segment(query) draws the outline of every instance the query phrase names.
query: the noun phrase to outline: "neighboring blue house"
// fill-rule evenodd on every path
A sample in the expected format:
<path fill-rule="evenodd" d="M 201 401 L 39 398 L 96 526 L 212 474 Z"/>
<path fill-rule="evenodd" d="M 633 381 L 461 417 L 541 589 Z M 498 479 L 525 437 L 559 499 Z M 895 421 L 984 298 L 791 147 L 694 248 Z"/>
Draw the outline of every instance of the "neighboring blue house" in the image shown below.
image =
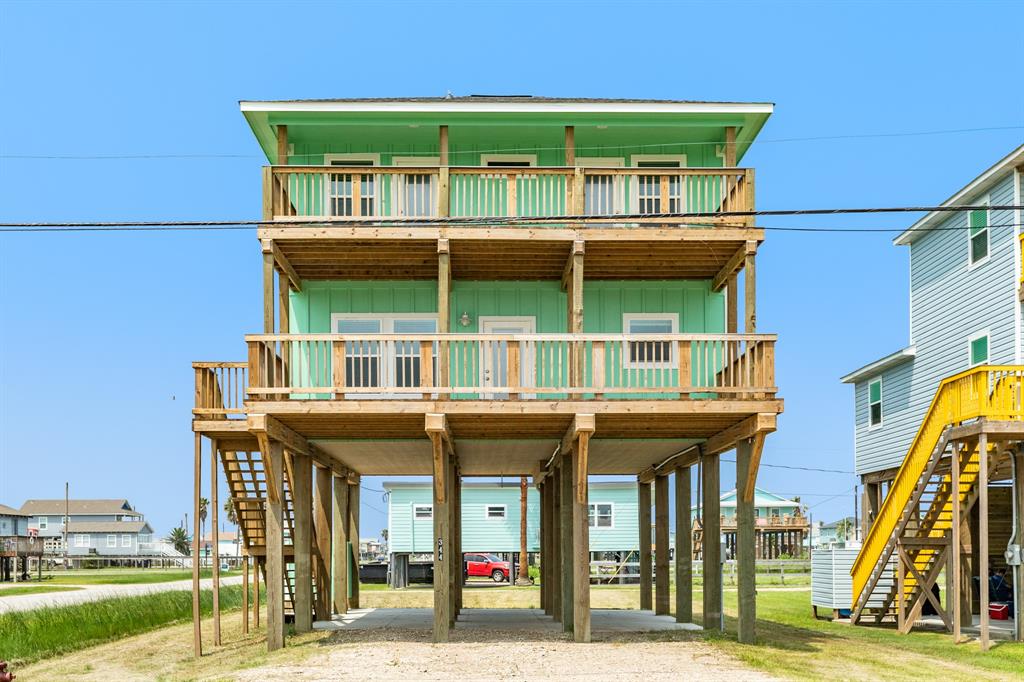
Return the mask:
<path fill-rule="evenodd" d="M 508 557 L 520 551 L 520 486 L 516 483 L 464 482 L 462 490 L 462 545 L 464 553 L 491 553 Z M 639 548 L 639 527 L 637 485 L 635 481 L 595 482 L 589 484 L 590 520 L 589 536 L 592 559 L 624 559 Z M 388 541 L 392 567 L 396 565 L 396 557 L 406 557 L 397 564 L 402 566 L 410 555 L 430 555 L 433 546 L 432 491 L 430 482 L 386 482 L 384 488 L 388 494 Z M 529 553 L 539 552 L 539 523 L 540 499 L 535 487 L 529 486 L 527 500 L 527 544 Z"/>
<path fill-rule="evenodd" d="M 799 500 L 792 500 L 759 488 L 755 488 L 754 506 L 755 510 L 755 551 L 758 559 L 776 559 L 782 557 L 803 557 L 805 543 L 809 538 L 809 523 Z M 721 527 L 729 557 L 733 557 L 736 540 L 736 489 L 720 495 Z M 700 510 L 695 504 L 691 509 L 691 517 L 696 520 Z M 698 556 L 700 551 L 699 541 L 695 541 L 695 552 Z M 698 532 L 694 538 L 702 539 L 702 534 Z"/>
<path fill-rule="evenodd" d="M 23 537 L 28 535 L 28 517 L 16 509 L 0 504 L 0 537 L 15 537 L 19 536 Z"/>
<path fill-rule="evenodd" d="M 1020 224 L 1024 221 L 1020 211 L 982 209 L 960 212 L 933 212 L 924 216 L 894 240 L 894 244 L 910 247 L 909 344 L 841 378 L 855 387 L 854 416 L 855 470 L 865 485 L 865 524 L 869 524 L 880 506 L 886 482 L 894 478 L 942 379 L 981 364 L 1022 364 Z M 1019 206 L 1024 192 L 1024 146 L 1019 147 L 945 201 L 943 205 Z"/>
<path fill-rule="evenodd" d="M 16 581 L 23 575 L 28 572 L 28 556 L 34 556 L 38 557 L 42 551 L 41 541 L 31 536 L 28 526 L 28 517 L 16 510 L 0 503 L 0 582 L 12 580 Z"/>
<path fill-rule="evenodd" d="M 124 557 L 146 556 L 152 554 L 154 550 L 152 529 L 141 513 L 133 509 L 127 499 L 68 500 L 52 499 L 48 500 L 28 500 L 21 506 L 20 513 L 28 517 L 28 527 L 36 532 L 44 540 L 46 552 L 52 554 L 64 553 L 64 518 L 66 508 L 69 517 L 68 534 L 68 554 L 72 556 L 94 555 Z"/>

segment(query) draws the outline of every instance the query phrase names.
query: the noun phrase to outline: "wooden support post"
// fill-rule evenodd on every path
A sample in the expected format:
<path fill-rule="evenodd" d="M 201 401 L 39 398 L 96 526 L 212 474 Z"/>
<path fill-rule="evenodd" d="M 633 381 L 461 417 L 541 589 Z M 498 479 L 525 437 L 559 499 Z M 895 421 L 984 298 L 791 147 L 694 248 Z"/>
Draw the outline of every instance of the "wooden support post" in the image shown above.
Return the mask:
<path fill-rule="evenodd" d="M 576 162 L 574 126 L 565 126 L 565 167 L 571 167 L 575 166 Z"/>
<path fill-rule="evenodd" d="M 455 549 L 453 560 L 454 582 L 455 586 L 454 597 L 454 612 L 456 617 L 460 616 L 463 605 L 463 587 L 465 582 L 464 557 L 462 542 L 462 471 L 456 464 L 455 471 L 455 479 L 453 513 L 454 522 L 453 533 L 453 538 Z"/>
<path fill-rule="evenodd" d="M 654 480 L 655 524 L 655 597 L 654 603 L 656 615 L 668 615 L 670 611 L 669 548 L 669 508 L 668 479 L 667 475 L 657 475 Z"/>
<path fill-rule="evenodd" d="M 562 523 L 561 466 L 556 464 L 551 476 L 552 520 L 551 547 L 552 563 L 550 571 L 551 576 L 552 600 L 552 614 L 556 622 L 562 622 L 562 584 L 561 580 L 562 568 L 562 559 L 561 555 L 562 543 L 561 533 Z"/>
<path fill-rule="evenodd" d="M 519 565 L 519 570 L 517 578 L 521 585 L 529 585 L 528 539 L 528 485 L 527 476 L 523 475 L 520 479 L 520 530 Z"/>
<path fill-rule="evenodd" d="M 456 609 L 456 584 L 457 580 L 456 575 L 460 563 L 458 557 L 458 542 L 456 538 L 457 530 L 457 515 L 458 495 L 457 490 L 459 486 L 454 457 L 450 452 L 446 459 L 448 468 L 448 474 L 445 479 L 450 482 L 450 496 L 447 507 L 449 516 L 450 542 L 448 557 L 449 566 L 448 579 L 449 617 L 449 626 L 453 628 L 457 616 Z"/>
<path fill-rule="evenodd" d="M 720 495 L 720 462 L 718 454 L 704 454 L 702 468 L 704 496 L 702 543 L 703 575 L 703 624 L 705 630 L 722 630 L 722 588 Z"/>
<path fill-rule="evenodd" d="M 283 647 L 285 626 L 283 609 L 284 605 L 283 583 L 284 578 L 283 533 L 283 511 L 284 505 L 283 474 L 284 466 L 283 445 L 275 441 L 270 443 L 264 464 L 266 471 L 267 498 L 266 505 L 266 548 L 265 567 L 267 610 L 267 640 L 268 650 L 273 651 Z"/>
<path fill-rule="evenodd" d="M 360 609 L 360 535 L 359 531 L 360 507 L 360 478 L 350 479 L 348 487 L 348 546 L 350 550 L 350 557 L 348 587 L 348 593 L 349 609 Z"/>
<path fill-rule="evenodd" d="M 194 654 L 197 659 L 202 656 L 201 625 L 200 594 L 200 569 L 201 547 L 202 546 L 200 512 L 202 459 L 202 436 L 196 432 L 194 436 L 195 455 L 194 462 L 194 500 L 193 511 L 194 525 L 192 559 L 192 598 Z M 17 561 L 15 557 L 15 580 L 17 580 Z"/>
<path fill-rule="evenodd" d="M 348 610 L 348 581 L 349 567 L 348 530 L 349 526 L 348 515 L 348 484 L 346 478 L 341 476 L 333 476 L 332 523 L 332 574 L 333 612 L 339 614 L 345 614 Z"/>
<path fill-rule="evenodd" d="M 449 129 L 448 125 L 439 125 L 439 165 L 443 167 L 449 166 Z"/>
<path fill-rule="evenodd" d="M 243 635 L 249 634 L 249 601 L 250 579 L 250 556 L 244 555 L 242 562 L 243 575 L 242 606 L 242 631 Z"/>
<path fill-rule="evenodd" d="M 313 519 L 315 548 L 314 557 L 314 576 L 316 587 L 314 610 L 316 620 L 325 621 L 331 619 L 331 582 L 332 492 L 332 473 L 330 469 L 317 465 L 315 471 L 315 490 Z"/>
<path fill-rule="evenodd" d="M 745 258 L 744 278 L 745 282 L 745 333 L 750 334 L 756 333 L 756 260 L 755 248 L 748 249 L 748 252 Z"/>
<path fill-rule="evenodd" d="M 292 478 L 290 482 L 294 515 L 293 559 L 294 569 L 293 604 L 295 620 L 295 632 L 304 633 L 312 630 L 313 605 L 312 600 L 312 496 L 311 492 L 312 482 L 311 460 L 309 456 L 290 452 L 292 459 Z"/>
<path fill-rule="evenodd" d="M 550 476 L 539 485 L 539 491 L 541 502 L 541 512 L 540 535 L 541 539 L 540 553 L 541 583 L 540 587 L 541 597 L 541 605 L 545 615 L 551 615 L 551 582 L 550 571 L 552 558 L 550 548 L 551 520 Z M 544 462 L 540 462 L 543 468 Z"/>
<path fill-rule="evenodd" d="M 990 603 L 989 584 L 989 501 L 988 491 L 989 475 L 987 434 L 983 430 L 978 437 L 979 469 L 978 479 L 979 491 L 978 505 L 979 513 L 979 525 L 978 540 L 979 550 L 980 602 L 979 606 L 980 614 L 980 647 L 984 651 L 989 648 L 990 637 L 989 608 Z"/>
<path fill-rule="evenodd" d="M 682 623 L 692 622 L 692 532 L 691 509 L 691 466 L 681 466 L 676 469 L 675 480 L 676 551 L 675 556 L 676 586 L 676 621 Z"/>
<path fill-rule="evenodd" d="M 253 602 L 252 606 L 253 614 L 253 627 L 258 629 L 260 626 L 260 589 L 261 571 L 265 580 L 266 572 L 262 561 L 254 557 L 253 564 Z"/>
<path fill-rule="evenodd" d="M 448 509 L 451 483 L 448 479 L 448 458 L 441 433 L 433 432 L 429 434 L 432 443 L 433 479 L 434 576 L 433 583 L 434 610 L 433 619 L 433 642 L 447 642 L 449 638 L 450 623 L 449 576 L 451 567 L 450 558 L 451 550 L 450 515 Z"/>
<path fill-rule="evenodd" d="M 652 598 L 651 514 L 651 488 L 649 483 L 641 483 L 638 479 L 639 558 L 640 610 L 649 610 L 653 609 Z"/>
<path fill-rule="evenodd" d="M 439 333 L 445 334 L 450 332 L 450 297 L 451 279 L 450 256 L 448 239 L 438 240 L 438 329 Z M 448 387 L 450 383 L 450 372 L 449 368 L 450 360 L 448 343 L 443 341 L 438 344 L 438 368 L 437 387 Z"/>
<path fill-rule="evenodd" d="M 572 498 L 573 594 L 573 625 L 574 641 L 581 643 L 591 642 L 590 585 L 590 571 L 588 471 L 589 432 L 578 432 L 573 462 L 573 483 L 574 493 Z"/>
<path fill-rule="evenodd" d="M 289 146 L 287 125 L 278 124 L 276 129 L 277 145 L 277 157 L 276 159 L 277 165 L 288 165 L 289 161 Z"/>
<path fill-rule="evenodd" d="M 574 552 L 573 547 L 573 503 L 575 483 L 573 453 L 569 451 L 560 453 L 561 462 L 560 473 L 561 518 L 560 522 L 561 592 L 561 611 L 563 632 L 573 632 L 574 622 L 574 581 L 575 573 L 573 569 Z"/>
<path fill-rule="evenodd" d="M 751 645 L 755 640 L 756 603 L 755 566 L 756 561 L 754 544 L 755 518 L 753 489 L 748 488 L 749 482 L 756 473 L 751 471 L 751 467 L 757 467 L 754 450 L 757 445 L 758 438 L 743 439 L 736 446 L 736 516 L 735 555 L 737 563 L 738 603 L 738 642 Z"/>
<path fill-rule="evenodd" d="M 211 439 L 210 472 L 210 507 L 211 529 L 211 566 L 212 588 L 213 642 L 215 646 L 221 646 L 220 579 L 219 534 L 219 483 L 218 479 L 219 457 L 218 443 L 216 439 Z"/>
<path fill-rule="evenodd" d="M 738 276 L 734 273 L 727 280 L 726 298 L 727 306 L 727 325 L 726 332 L 732 334 L 738 333 Z"/>
<path fill-rule="evenodd" d="M 737 163 L 736 154 L 736 127 L 732 126 L 727 126 L 725 130 L 724 166 L 730 168 L 735 168 Z"/>
<path fill-rule="evenodd" d="M 1016 518 L 1015 541 L 1018 546 L 1024 546 L 1024 450 L 1019 449 L 1011 454 L 1015 463 L 1013 485 L 1013 493 L 1016 506 Z M 1014 588 L 1016 611 L 1014 615 L 1015 637 L 1018 642 L 1024 641 L 1024 602 L 1024 564 L 1018 564 L 1014 570 L 1016 581 Z"/>
<path fill-rule="evenodd" d="M 961 606 L 961 536 L 960 531 L 962 520 L 961 493 L 960 479 L 961 475 L 959 443 L 954 441 L 952 445 L 951 466 L 951 543 L 949 576 L 947 576 L 947 596 L 948 609 L 953 625 L 953 637 L 954 643 L 960 643 L 962 631 Z"/>
<path fill-rule="evenodd" d="M 273 256 L 272 252 L 263 252 L 263 300 L 264 322 L 264 333 L 269 334 L 274 334 L 274 274 L 275 270 Z"/>

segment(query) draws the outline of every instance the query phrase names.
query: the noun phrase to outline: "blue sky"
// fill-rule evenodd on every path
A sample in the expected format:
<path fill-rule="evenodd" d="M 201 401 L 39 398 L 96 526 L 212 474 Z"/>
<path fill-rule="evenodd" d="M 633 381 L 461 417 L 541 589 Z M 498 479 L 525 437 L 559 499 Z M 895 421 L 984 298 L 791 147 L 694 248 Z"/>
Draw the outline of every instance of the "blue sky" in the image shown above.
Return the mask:
<path fill-rule="evenodd" d="M 242 219 L 259 217 L 260 151 L 236 106 L 239 99 L 511 93 L 547 95 L 773 101 L 778 108 L 743 163 L 757 168 L 757 206 L 764 209 L 934 204 L 941 201 L 1024 139 L 1024 89 L 1019 87 L 1024 7 L 1018 3 L 950 3 L 586 3 L 463 4 L 199 3 L 158 4 L 0 3 L 0 218 L 8 220 Z M 190 509 L 192 360 L 244 359 L 243 334 L 261 329 L 259 248 L 251 232 L 151 234 L 0 235 L 0 502 L 18 506 L 28 497 L 59 497 L 68 479 L 75 497 L 130 497 L 162 535 Z M 764 464 L 852 470 L 852 392 L 837 377 L 904 344 L 907 336 L 907 253 L 886 235 L 770 233 L 758 256 L 759 331 L 778 333 L 777 378 L 787 409 L 766 447 Z M 853 476 L 764 467 L 760 487 L 800 497 L 825 521 L 853 512 Z M 764 226 L 907 227 L 914 215 L 764 219 Z M 365 489 L 362 532 L 372 536 L 387 523 L 380 494 Z M 14 159 L 10 156 L 90 156 L 194 154 L 204 158 L 108 160 Z M 723 463 L 723 487 L 735 478 L 732 464 Z"/>

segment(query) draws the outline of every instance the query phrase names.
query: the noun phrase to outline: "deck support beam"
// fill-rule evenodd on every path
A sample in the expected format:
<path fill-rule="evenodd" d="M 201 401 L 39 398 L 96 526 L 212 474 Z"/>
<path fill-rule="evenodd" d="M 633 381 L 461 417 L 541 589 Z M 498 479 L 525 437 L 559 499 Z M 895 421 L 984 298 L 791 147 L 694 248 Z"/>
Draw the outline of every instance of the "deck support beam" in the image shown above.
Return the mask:
<path fill-rule="evenodd" d="M 667 473 L 656 477 L 654 482 L 655 520 L 655 615 L 666 615 L 670 614 L 669 537 L 669 481 Z"/>
<path fill-rule="evenodd" d="M 676 549 L 675 558 L 676 586 L 676 621 L 682 623 L 692 622 L 693 611 L 692 596 L 692 532 L 691 509 L 691 466 L 681 466 L 676 469 L 675 480 Z"/>
<path fill-rule="evenodd" d="M 745 293 L 745 334 L 756 334 L 756 242 L 748 242 L 748 247 L 745 259 L 744 273 Z"/>
<path fill-rule="evenodd" d="M 325 467 L 317 465 L 315 469 L 315 490 L 313 515 L 315 548 L 314 557 L 314 577 L 316 588 L 314 611 L 316 620 L 322 621 L 331 619 L 331 570 L 332 566 L 331 555 L 332 520 L 332 472 Z"/>
<path fill-rule="evenodd" d="M 214 646 L 220 646 L 222 642 L 221 633 L 220 589 L 219 524 L 219 482 L 218 469 L 220 465 L 218 444 L 216 439 L 211 439 L 210 467 L 210 499 L 209 503 L 211 523 L 211 558 L 213 637 Z"/>
<path fill-rule="evenodd" d="M 950 477 L 952 488 L 950 497 L 951 501 L 951 539 L 949 576 L 947 576 L 947 595 L 948 609 L 952 624 L 953 637 L 954 643 L 960 643 L 962 634 L 962 611 L 961 607 L 962 595 L 962 586 L 961 573 L 962 567 L 961 544 L 961 534 L 960 530 L 962 522 L 961 493 L 961 479 L 960 442 L 954 441 L 951 445 L 951 470 Z"/>
<path fill-rule="evenodd" d="M 556 455 L 553 473 L 550 484 L 551 488 L 550 492 L 552 509 L 552 529 L 550 542 L 552 553 L 551 580 L 552 596 L 552 614 L 555 621 L 560 623 L 562 619 L 562 583 L 560 578 L 562 570 L 562 506 L 561 483 L 562 471 Z"/>
<path fill-rule="evenodd" d="M 332 523 L 332 547 L 331 551 L 332 575 L 333 613 L 344 614 L 348 612 L 348 584 L 349 576 L 348 521 L 349 489 L 347 478 L 339 476 L 333 476 Z"/>
<path fill-rule="evenodd" d="M 283 482 L 284 460 L 283 447 L 280 442 L 272 441 L 265 447 L 267 439 L 261 438 L 261 452 L 266 453 L 264 462 L 267 490 L 266 513 L 266 543 L 265 570 L 267 605 L 267 645 L 270 652 L 284 647 L 284 598 L 283 591 L 284 569 L 283 534 L 283 505 L 284 501 Z"/>
<path fill-rule="evenodd" d="M 449 506 L 450 488 L 448 459 L 440 432 L 429 432 L 432 448 L 433 474 L 433 494 L 434 566 L 433 591 L 434 603 L 433 626 L 433 642 L 448 642 L 451 621 L 449 593 L 450 554 L 453 550 L 451 540 Z"/>
<path fill-rule="evenodd" d="M 708 452 L 702 458 L 703 495 L 702 534 L 703 585 L 703 625 L 705 630 L 722 630 L 722 588 L 720 494 L 720 459 L 718 454 Z"/>
<path fill-rule="evenodd" d="M 989 607 L 990 603 L 989 582 L 988 576 L 989 568 L 989 497 L 988 492 L 989 474 L 988 451 L 988 434 L 983 431 L 978 436 L 979 470 L 978 478 L 979 492 L 978 504 L 979 508 L 978 555 L 979 563 L 978 571 L 980 587 L 980 646 L 982 651 L 988 650 L 990 641 Z"/>
<path fill-rule="evenodd" d="M 651 520 L 651 487 L 649 482 L 642 482 L 638 479 L 639 558 L 640 610 L 653 610 L 652 587 Z"/>
<path fill-rule="evenodd" d="M 560 548 L 561 620 L 563 632 L 569 633 L 573 632 L 574 622 L 574 612 L 573 599 L 574 593 L 573 546 L 573 489 L 574 485 L 572 451 L 563 448 L 559 455 L 561 461 L 559 469 L 560 519 L 560 535 L 559 542 Z"/>
<path fill-rule="evenodd" d="M 1014 462 L 1013 495 L 1016 512 L 1016 526 L 1014 530 L 1017 546 L 1024 546 L 1024 450 L 1018 449 L 1011 454 Z M 1015 638 L 1018 642 L 1024 641 L 1024 623 L 1021 622 L 1024 617 L 1024 565 L 1018 564 L 1014 570 L 1015 581 L 1014 588 L 1016 611 L 1014 616 Z"/>
<path fill-rule="evenodd" d="M 294 553 L 294 584 L 293 588 L 295 627 L 296 634 L 312 631 L 312 564 L 311 560 L 312 540 L 312 505 L 311 482 L 312 474 L 310 457 L 290 452 L 292 462 L 292 479 L 290 483 L 294 513 L 294 535 L 293 539 Z"/>
<path fill-rule="evenodd" d="M 349 566 L 348 595 L 349 609 L 360 609 L 360 535 L 359 531 L 360 523 L 360 478 L 356 476 L 347 477 L 348 485 L 348 540 Z"/>
<path fill-rule="evenodd" d="M 582 643 L 591 642 L 589 517 L 589 440 L 595 429 L 595 414 L 577 414 L 563 439 L 561 445 L 563 513 L 563 630 L 574 634 L 574 641 Z"/>
<path fill-rule="evenodd" d="M 263 303 L 264 333 L 270 334 L 274 334 L 274 307 L 275 303 L 274 290 L 274 274 L 275 270 L 274 265 L 273 254 L 268 252 L 263 252 Z"/>
<path fill-rule="evenodd" d="M 201 496 L 202 458 L 202 436 L 198 433 L 194 434 L 194 498 L 193 513 L 194 525 L 192 557 L 192 587 L 193 634 L 194 654 L 197 659 L 202 656 L 200 593 L 200 572 L 201 542 L 200 504 Z M 15 558 L 15 582 L 17 579 L 17 562 Z"/>
<path fill-rule="evenodd" d="M 755 573 L 756 569 L 754 494 L 754 487 L 763 439 L 757 436 L 737 442 L 736 455 L 736 517 L 735 554 L 737 562 L 738 584 L 738 642 L 751 645 L 755 641 L 756 599 Z"/>

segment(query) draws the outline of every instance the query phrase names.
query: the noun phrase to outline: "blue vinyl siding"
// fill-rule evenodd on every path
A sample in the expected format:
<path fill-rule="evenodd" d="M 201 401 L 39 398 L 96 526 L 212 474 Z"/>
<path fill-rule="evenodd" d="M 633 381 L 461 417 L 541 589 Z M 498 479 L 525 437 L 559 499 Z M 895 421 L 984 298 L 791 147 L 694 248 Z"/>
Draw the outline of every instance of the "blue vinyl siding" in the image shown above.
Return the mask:
<path fill-rule="evenodd" d="M 855 470 L 859 475 L 900 465 L 941 380 L 970 367 L 968 337 L 986 329 L 989 334 L 989 364 L 1014 364 L 1018 356 L 1015 317 L 1018 309 L 1017 290 L 1018 273 L 1015 268 L 1016 233 L 1013 226 L 1014 214 L 1009 211 L 989 211 L 989 259 L 969 267 L 967 213 L 953 214 L 936 226 L 949 229 L 931 230 L 916 238 L 910 246 L 911 312 L 911 342 L 916 348 L 915 358 L 881 373 L 883 381 L 883 425 L 869 429 L 867 386 L 874 377 L 864 378 L 855 387 Z M 965 198 L 964 203 L 977 203 L 987 199 L 990 205 L 1012 205 L 1014 174 L 1008 173 L 989 192 Z"/>
<path fill-rule="evenodd" d="M 512 485 L 464 486 L 462 493 L 463 551 L 468 552 L 517 552 L 520 548 L 520 490 L 517 483 Z M 433 492 L 429 483 L 415 485 L 405 484 L 385 487 L 389 490 L 389 551 L 393 553 L 429 553 L 433 551 L 433 520 L 414 520 L 413 512 L 414 505 L 431 505 Z M 590 528 L 591 551 L 625 551 L 638 549 L 638 518 L 636 485 L 630 481 L 622 484 L 600 483 L 590 485 L 590 502 L 613 504 L 613 526 L 609 528 Z M 528 551 L 539 552 L 539 493 L 532 485 L 528 490 L 527 535 Z M 487 505 L 505 505 L 505 519 L 486 519 Z"/>

